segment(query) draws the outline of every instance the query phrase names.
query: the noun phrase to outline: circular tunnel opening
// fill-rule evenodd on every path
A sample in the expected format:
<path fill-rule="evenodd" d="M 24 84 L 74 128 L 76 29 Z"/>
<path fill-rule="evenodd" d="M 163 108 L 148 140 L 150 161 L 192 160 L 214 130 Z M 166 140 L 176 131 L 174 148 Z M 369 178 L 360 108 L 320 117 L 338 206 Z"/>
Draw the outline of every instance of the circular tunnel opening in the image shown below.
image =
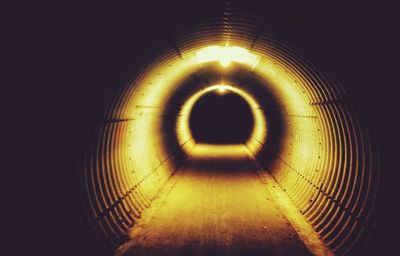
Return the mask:
<path fill-rule="evenodd" d="M 228 90 L 221 90 L 219 89 L 203 95 L 194 105 L 189 118 L 189 124 L 194 140 L 200 143 L 211 144 L 238 144 L 245 143 L 249 138 L 252 132 L 254 124 L 253 114 L 247 102 L 239 95 Z"/>

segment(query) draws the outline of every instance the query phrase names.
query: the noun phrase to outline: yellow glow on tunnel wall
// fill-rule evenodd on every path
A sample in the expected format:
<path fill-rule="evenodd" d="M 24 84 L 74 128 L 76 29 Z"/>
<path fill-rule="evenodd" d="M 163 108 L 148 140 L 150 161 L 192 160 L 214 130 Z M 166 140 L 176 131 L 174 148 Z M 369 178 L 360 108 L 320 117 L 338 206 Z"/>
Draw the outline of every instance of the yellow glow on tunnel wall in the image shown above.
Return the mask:
<path fill-rule="evenodd" d="M 200 68 L 203 63 L 218 61 L 223 65 L 229 65 L 232 63 L 239 63 L 245 65 L 250 68 L 254 68 L 260 60 L 260 56 L 251 53 L 245 48 L 237 46 L 220 46 L 214 45 L 198 48 L 188 49 L 182 52 L 182 59 L 175 56 L 159 60 L 150 68 L 144 72 L 145 75 L 136 80 L 131 86 L 135 87 L 135 90 L 128 91 L 125 97 L 125 102 L 123 110 L 119 114 L 119 118 L 124 119 L 134 118 L 135 122 L 129 123 L 127 128 L 130 132 L 125 139 L 130 145 L 124 155 L 130 159 L 129 165 L 136 170 L 136 178 L 140 180 L 145 178 L 156 186 L 166 180 L 173 168 L 168 167 L 169 163 L 164 161 L 169 157 L 167 150 L 163 144 L 159 119 L 163 114 L 163 109 L 169 97 L 175 90 L 177 85 L 183 78 L 188 76 Z M 177 131 L 178 137 L 186 139 L 179 141 L 183 151 L 189 152 L 195 143 L 191 138 L 190 133 L 185 132 L 185 128 Z M 254 115 L 259 124 L 255 126 L 252 138 L 259 138 L 261 142 L 265 136 L 263 134 L 266 128 L 262 128 L 264 122 L 261 111 L 254 111 Z M 242 95 L 248 102 L 253 110 L 258 107 L 247 93 Z M 258 148 L 257 143 L 249 142 L 250 147 Z M 153 190 L 153 185 L 143 189 Z M 128 180 L 129 184 L 137 182 Z M 149 172 L 153 173 L 149 176 Z"/>
<path fill-rule="evenodd" d="M 250 52 L 248 49 L 236 46 L 208 46 L 210 47 L 205 47 L 200 50 L 196 51 L 196 58 L 199 63 L 203 63 L 217 61 L 221 64 L 221 66 L 225 67 L 229 66 L 231 62 L 236 62 L 248 65 L 253 69 L 257 64 L 261 57 L 257 55 Z"/>
<path fill-rule="evenodd" d="M 267 122 L 259 104 L 257 102 L 251 95 L 242 89 L 230 85 L 222 84 L 217 84 L 205 88 L 193 94 L 183 105 L 179 114 L 177 122 L 176 130 L 178 139 L 180 143 L 184 143 L 184 142 L 189 140 L 192 136 L 189 125 L 190 114 L 193 107 L 200 98 L 204 95 L 210 92 L 215 91 L 220 94 L 222 89 L 225 93 L 225 91 L 230 91 L 239 95 L 249 104 L 254 120 L 254 124 L 252 132 L 246 144 L 251 148 L 252 152 L 256 153 L 261 149 L 261 145 L 257 143 L 253 143 L 254 140 L 260 141 L 264 141 L 267 135 Z"/>
<path fill-rule="evenodd" d="M 171 154 L 164 145 L 163 138 L 161 135 L 161 123 L 159 117 L 163 115 L 164 107 L 170 94 L 175 90 L 175 86 L 180 80 L 184 74 L 194 72 L 198 64 L 190 58 L 180 59 L 171 58 L 156 66 L 153 66 L 146 75 L 136 84 L 137 90 L 130 93 L 125 110 L 125 114 L 122 118 L 132 118 L 136 120 L 130 123 L 127 129 L 132 132 L 127 134 L 126 140 L 131 145 L 128 149 L 127 156 L 132 161 L 129 161 L 130 167 L 135 170 L 135 178 L 139 181 L 146 180 L 143 186 L 144 193 L 149 193 L 165 182 L 174 170 L 174 168 L 169 161 L 165 162 Z M 187 143 L 182 143 L 188 152 L 193 145 L 188 140 Z M 132 184 L 138 181 L 134 180 Z"/>

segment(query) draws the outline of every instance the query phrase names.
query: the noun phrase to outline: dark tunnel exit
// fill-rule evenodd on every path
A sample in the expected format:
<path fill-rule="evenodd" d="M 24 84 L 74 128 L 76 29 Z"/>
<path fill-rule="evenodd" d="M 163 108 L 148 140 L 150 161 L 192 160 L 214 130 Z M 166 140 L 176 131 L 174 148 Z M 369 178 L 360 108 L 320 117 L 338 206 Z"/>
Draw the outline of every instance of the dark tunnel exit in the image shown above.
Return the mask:
<path fill-rule="evenodd" d="M 194 138 L 197 142 L 209 144 L 236 144 L 245 143 L 251 134 L 254 124 L 254 119 L 250 107 L 244 99 L 240 96 L 227 90 L 223 91 L 216 90 L 206 94 L 197 101 L 192 110 L 189 121 L 190 128 Z"/>

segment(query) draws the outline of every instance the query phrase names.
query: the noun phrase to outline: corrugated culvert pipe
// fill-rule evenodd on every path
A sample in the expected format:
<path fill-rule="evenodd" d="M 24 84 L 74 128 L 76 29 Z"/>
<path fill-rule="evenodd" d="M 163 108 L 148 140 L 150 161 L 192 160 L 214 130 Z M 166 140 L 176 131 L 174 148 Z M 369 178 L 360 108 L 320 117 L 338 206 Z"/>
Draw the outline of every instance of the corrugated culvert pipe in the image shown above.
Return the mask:
<path fill-rule="evenodd" d="M 150 62 L 116 93 L 93 126 L 87 131 L 77 167 L 77 181 L 80 199 L 81 222 L 87 236 L 100 245 L 101 251 L 126 255 L 146 254 L 144 247 L 136 248 L 139 240 L 130 243 L 140 229 L 146 230 L 145 224 L 151 226 L 150 216 L 163 211 L 163 203 L 168 205 L 183 178 L 191 176 L 185 172 L 193 162 L 197 169 L 212 169 L 210 162 L 227 157 L 233 166 L 246 161 L 269 192 L 287 220 L 287 224 L 297 231 L 295 236 L 307 249 L 309 254 L 368 255 L 375 242 L 379 211 L 383 183 L 376 145 L 363 119 L 347 96 L 346 86 L 316 62 L 299 53 L 293 45 L 280 38 L 274 29 L 247 15 L 226 12 L 221 19 L 207 19 L 186 28 Z M 183 211 L 187 206 L 175 206 L 176 212 Z M 313 237 L 316 242 L 307 241 L 307 234 Z M 292 206 L 289 210 L 281 205 L 287 203 Z M 280 197 L 287 197 L 287 201 L 278 202 Z M 302 224 L 312 229 L 304 232 Z M 243 208 L 247 208 L 245 199 L 241 203 Z M 267 225 L 263 229 L 275 230 Z M 284 252 L 278 255 L 290 255 Z"/>

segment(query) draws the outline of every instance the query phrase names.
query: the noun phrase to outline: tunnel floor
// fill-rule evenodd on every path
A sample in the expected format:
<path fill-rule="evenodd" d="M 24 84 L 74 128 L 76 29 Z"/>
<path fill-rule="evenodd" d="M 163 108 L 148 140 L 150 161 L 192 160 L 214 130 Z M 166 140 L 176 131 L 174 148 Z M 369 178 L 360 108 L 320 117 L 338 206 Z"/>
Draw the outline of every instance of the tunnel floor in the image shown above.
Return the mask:
<path fill-rule="evenodd" d="M 116 255 L 263 255 L 312 255 L 300 238 L 295 229 L 277 204 L 275 197 L 266 188 L 260 177 L 255 170 L 255 164 L 245 146 L 220 146 L 216 148 L 197 144 L 194 148 L 191 156 L 168 182 L 158 198 L 153 203 L 143 214 L 141 219 L 131 232 L 130 239 L 117 250 Z"/>

